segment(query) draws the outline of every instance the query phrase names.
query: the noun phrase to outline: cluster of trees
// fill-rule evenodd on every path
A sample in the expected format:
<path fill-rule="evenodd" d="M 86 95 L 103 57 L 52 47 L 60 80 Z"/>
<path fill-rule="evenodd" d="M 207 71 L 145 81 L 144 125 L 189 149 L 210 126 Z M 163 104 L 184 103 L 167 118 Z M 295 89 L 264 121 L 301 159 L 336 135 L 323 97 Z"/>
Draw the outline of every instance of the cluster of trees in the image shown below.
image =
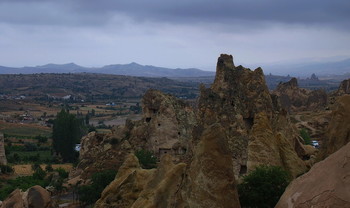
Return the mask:
<path fill-rule="evenodd" d="M 81 119 L 76 118 L 76 115 L 70 114 L 68 110 L 62 109 L 57 115 L 56 119 L 54 120 L 53 127 L 53 132 L 52 136 L 53 140 L 53 148 L 57 155 L 58 155 L 62 158 L 63 162 L 73 162 L 77 159 L 78 155 L 75 149 L 75 145 L 80 142 L 80 138 L 84 133 L 84 127 L 85 119 L 81 118 Z"/>

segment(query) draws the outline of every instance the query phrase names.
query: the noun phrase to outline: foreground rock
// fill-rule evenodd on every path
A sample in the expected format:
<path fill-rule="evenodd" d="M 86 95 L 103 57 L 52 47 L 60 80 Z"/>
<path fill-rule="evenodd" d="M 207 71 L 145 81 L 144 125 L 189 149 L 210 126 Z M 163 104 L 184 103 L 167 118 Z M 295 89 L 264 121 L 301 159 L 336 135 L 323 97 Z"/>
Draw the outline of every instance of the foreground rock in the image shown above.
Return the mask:
<path fill-rule="evenodd" d="M 308 110 L 312 110 L 312 111 L 325 109 L 328 103 L 328 98 L 327 93 L 323 90 L 310 90 L 299 88 L 298 83 L 296 78 L 292 78 L 289 82 L 284 83 L 280 83 L 277 88 L 273 93 L 279 96 L 281 101 L 282 108 L 286 109 L 289 112 L 296 112 Z"/>
<path fill-rule="evenodd" d="M 309 172 L 296 179 L 289 185 L 276 206 L 276 208 L 292 208 L 323 207 L 337 207 L 341 208 L 346 207 L 350 207 L 350 179 L 349 175 L 350 171 L 350 142 L 348 144 L 322 161 L 314 165 Z"/>
<path fill-rule="evenodd" d="M 335 105 L 334 109 L 331 115 L 331 120 L 329 124 L 325 138 L 323 147 L 320 154 L 320 158 L 323 159 L 329 155 L 333 153 L 345 145 L 350 141 L 350 95 L 345 95 L 338 98 Z"/>
<path fill-rule="evenodd" d="M 10 194 L 7 199 L 4 200 L 2 204 L 1 208 L 52 208 L 56 207 L 52 204 L 50 193 L 45 189 L 40 186 L 37 186 L 37 185 L 30 188 L 25 192 L 20 191 L 22 190 L 17 189 Z"/>
<path fill-rule="evenodd" d="M 96 208 L 103 207 L 132 207 L 136 208 L 151 207 L 187 207 L 191 208 L 202 207 L 216 207 L 221 208 L 240 207 L 232 167 L 232 159 L 225 140 L 223 132 L 219 125 L 214 125 L 203 133 L 202 138 L 195 149 L 194 157 L 190 166 L 183 163 L 174 164 L 172 155 L 167 154 L 162 157 L 158 169 L 147 170 L 141 169 L 137 159 L 134 155 L 129 155 L 123 165 L 119 170 L 115 179 L 103 192 L 101 197 L 96 204 Z"/>

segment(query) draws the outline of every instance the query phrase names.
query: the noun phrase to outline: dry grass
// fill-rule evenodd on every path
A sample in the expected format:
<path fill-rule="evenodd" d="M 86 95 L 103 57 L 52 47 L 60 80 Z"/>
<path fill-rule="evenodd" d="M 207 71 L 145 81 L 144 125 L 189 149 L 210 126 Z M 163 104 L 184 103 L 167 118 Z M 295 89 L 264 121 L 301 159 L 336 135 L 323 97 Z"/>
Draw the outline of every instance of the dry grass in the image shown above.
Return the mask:
<path fill-rule="evenodd" d="M 27 176 L 32 175 L 34 171 L 32 169 L 32 165 L 30 164 L 23 164 L 19 165 L 16 165 L 12 166 L 14 170 L 15 175 L 20 176 Z M 53 164 L 52 167 L 53 169 L 62 168 L 68 172 L 72 170 L 73 166 L 71 163 L 66 163 L 68 164 Z M 40 165 L 43 170 L 45 170 L 46 164 L 41 164 L 43 165 Z"/>

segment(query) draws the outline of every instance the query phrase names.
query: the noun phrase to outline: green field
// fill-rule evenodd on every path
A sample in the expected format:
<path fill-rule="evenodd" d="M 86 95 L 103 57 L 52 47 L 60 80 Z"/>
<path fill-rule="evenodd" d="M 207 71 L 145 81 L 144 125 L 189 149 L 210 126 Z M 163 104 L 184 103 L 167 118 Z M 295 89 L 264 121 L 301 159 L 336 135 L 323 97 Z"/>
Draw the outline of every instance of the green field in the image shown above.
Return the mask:
<path fill-rule="evenodd" d="M 6 135 L 10 136 L 19 137 L 24 137 L 28 138 L 37 136 L 39 135 L 47 137 L 51 137 L 52 130 L 49 128 L 47 128 L 35 125 L 31 125 L 25 124 L 26 125 L 20 124 L 16 124 L 0 123 L 0 131 Z"/>

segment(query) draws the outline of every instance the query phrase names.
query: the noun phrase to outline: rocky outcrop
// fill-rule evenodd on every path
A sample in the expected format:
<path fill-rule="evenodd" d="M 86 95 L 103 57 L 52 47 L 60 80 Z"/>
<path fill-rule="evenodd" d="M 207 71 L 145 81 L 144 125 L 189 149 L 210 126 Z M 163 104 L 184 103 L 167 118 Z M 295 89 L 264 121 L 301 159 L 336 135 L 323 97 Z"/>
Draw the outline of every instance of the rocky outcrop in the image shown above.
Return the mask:
<path fill-rule="evenodd" d="M 201 94 L 198 106 L 198 125 L 194 131 L 194 142 L 196 143 L 202 131 L 217 123 L 221 125 L 226 136 L 227 141 L 233 160 L 233 166 L 236 177 L 247 172 L 262 164 L 281 165 L 295 176 L 306 171 L 306 167 L 304 163 L 298 156 L 294 149 L 294 140 L 298 137 L 295 129 L 292 128 L 287 113 L 280 108 L 278 98 L 271 96 L 266 85 L 262 69 L 258 67 L 255 71 L 242 67 L 233 65 L 233 56 L 224 54 L 219 57 L 217 67 L 217 74 L 213 85 L 209 88 L 201 87 Z"/>
<path fill-rule="evenodd" d="M 276 208 L 295 208 L 318 207 L 350 207 L 350 179 L 349 175 L 350 171 L 350 143 L 349 143 L 337 151 L 324 160 L 314 165 L 309 172 L 296 179 L 289 185 L 276 206 Z"/>
<path fill-rule="evenodd" d="M 338 98 L 335 104 L 334 109 L 332 112 L 330 122 L 326 132 L 325 140 L 323 142 L 322 149 L 320 154 L 320 158 L 323 159 L 329 155 L 336 151 L 345 145 L 350 141 L 350 95 L 345 95 Z"/>
<path fill-rule="evenodd" d="M 138 160 L 135 156 L 131 154 L 127 158 L 125 162 L 119 170 L 115 180 L 104 190 L 100 198 L 96 203 L 95 207 L 121 207 L 119 208 L 130 207 L 138 208 L 147 207 L 177 207 L 180 187 L 183 179 L 186 166 L 185 163 L 173 164 L 171 155 L 169 154 L 163 156 L 159 166 L 157 169 L 145 170 L 140 167 Z"/>
<path fill-rule="evenodd" d="M 204 130 L 200 138 L 200 140 L 194 151 L 195 151 L 193 159 L 187 172 L 187 176 L 182 191 L 182 197 L 186 205 L 185 207 L 218 207 L 216 208 L 240 207 L 235 181 L 235 178 L 233 170 L 233 159 L 228 147 L 227 141 L 224 129 L 222 128 L 220 124 L 213 124 L 213 125 Z"/>
<path fill-rule="evenodd" d="M 295 112 L 309 110 L 323 110 L 327 106 L 328 102 L 328 98 L 327 93 L 323 90 L 310 90 L 299 88 L 297 78 L 293 78 L 288 82 L 279 84 L 273 94 L 278 95 L 280 98 L 282 108 L 283 108 L 289 112 Z"/>
<path fill-rule="evenodd" d="M 102 171 L 108 169 L 113 169 L 117 170 L 123 163 L 126 155 L 134 151 L 127 140 L 123 139 L 123 135 L 119 135 L 113 130 L 112 133 L 106 134 L 102 134 L 94 132 L 89 133 L 88 135 L 82 138 L 80 153 L 79 158 L 79 163 L 76 169 L 71 174 L 71 178 L 78 177 L 82 179 L 86 179 L 90 177 L 93 173 Z"/>
<path fill-rule="evenodd" d="M 75 172 L 72 177 L 81 175 L 83 179 L 89 177 L 92 173 L 108 169 L 118 169 L 124 162 L 126 155 L 137 150 L 143 149 L 151 151 L 159 158 L 165 154 L 172 154 L 177 162 L 189 160 L 190 144 L 191 144 L 193 127 L 196 123 L 195 115 L 191 107 L 183 101 L 171 95 L 163 93 L 157 90 L 148 90 L 143 97 L 142 102 L 143 116 L 141 120 L 135 121 L 127 120 L 124 126 L 118 126 L 112 129 L 112 133 L 106 134 L 101 134 L 93 132 L 83 138 L 79 157 L 80 161 Z"/>
<path fill-rule="evenodd" d="M 164 154 L 171 154 L 177 158 L 182 158 L 190 148 L 193 127 L 196 125 L 195 115 L 193 109 L 183 101 L 171 95 L 163 93 L 157 90 L 149 90 L 143 97 L 142 101 L 143 119 L 140 121 L 127 123 L 127 131 L 129 131 L 129 140 L 132 146 L 153 151 L 159 159 Z"/>
<path fill-rule="evenodd" d="M 194 151 L 194 155 L 193 160 L 189 166 L 184 163 L 173 164 L 173 157 L 169 154 L 163 155 L 157 169 L 147 170 L 141 169 L 137 159 L 134 155 L 129 155 L 123 165 L 119 170 L 115 179 L 103 192 L 95 207 L 132 207 L 136 208 L 151 207 L 169 207 L 180 208 L 187 207 L 191 208 L 204 207 L 216 207 L 221 208 L 236 207 L 240 207 L 232 167 L 232 158 L 227 146 L 224 134 L 219 124 L 217 124 L 204 131 L 200 141 Z"/>
<path fill-rule="evenodd" d="M 335 94 L 338 96 L 340 96 L 346 94 L 350 94 L 350 79 L 346 80 L 343 80 L 340 85 L 338 89 Z"/>
<path fill-rule="evenodd" d="M 5 149 L 4 144 L 5 146 L 4 140 L 4 136 L 0 131 L 0 165 L 7 165 L 7 161 L 5 151 Z"/>
<path fill-rule="evenodd" d="M 2 204 L 1 208 L 51 208 L 55 207 L 52 202 L 51 199 L 50 193 L 45 189 L 40 186 L 37 185 L 30 188 L 25 192 L 23 192 L 19 189 L 17 189 L 10 194 L 7 199 L 4 200 Z"/>

